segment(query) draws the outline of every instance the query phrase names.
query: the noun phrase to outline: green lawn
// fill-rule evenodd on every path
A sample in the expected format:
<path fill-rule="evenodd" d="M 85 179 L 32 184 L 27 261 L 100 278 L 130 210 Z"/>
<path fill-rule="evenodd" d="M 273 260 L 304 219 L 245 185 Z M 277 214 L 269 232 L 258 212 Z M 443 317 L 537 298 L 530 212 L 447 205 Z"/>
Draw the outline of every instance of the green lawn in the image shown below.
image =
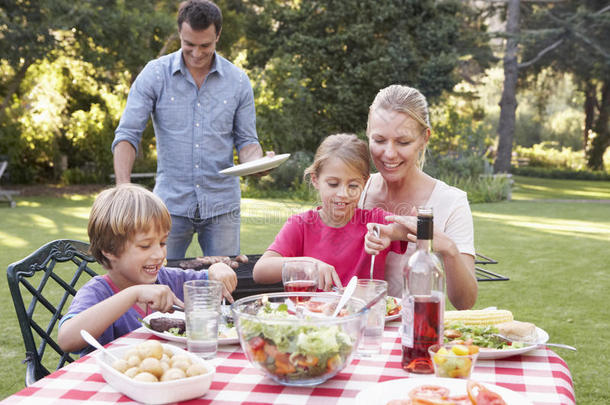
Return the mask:
<path fill-rule="evenodd" d="M 607 343 L 610 339 L 609 322 L 604 310 L 609 289 L 608 268 L 610 261 L 610 203 L 579 201 L 585 199 L 610 200 L 610 182 L 566 181 L 517 177 L 512 202 L 473 205 L 477 250 L 499 261 L 489 269 L 510 277 L 508 282 L 481 282 L 476 308 L 495 306 L 512 310 L 517 319 L 531 321 L 546 330 L 553 341 L 578 347 L 578 353 L 555 349 L 568 362 L 575 384 L 578 404 L 610 403 L 609 384 L 606 369 L 608 358 Z M 15 209 L 0 207 L 0 267 L 5 268 L 46 242 L 58 238 L 86 239 L 87 216 L 93 199 L 89 196 L 66 198 L 18 198 L 19 204 Z M 242 250 L 245 254 L 260 253 L 266 248 L 289 214 L 301 211 L 310 207 L 292 202 L 245 199 L 243 203 Z M 23 346 L 4 276 L 0 280 L 0 304 L 5 309 L 1 314 L 0 345 L 4 361 L 0 371 L 0 399 L 23 388 Z M 186 255 L 192 256 L 200 254 L 193 244 Z M 579 200 L 572 202 L 557 202 L 564 199 Z"/>

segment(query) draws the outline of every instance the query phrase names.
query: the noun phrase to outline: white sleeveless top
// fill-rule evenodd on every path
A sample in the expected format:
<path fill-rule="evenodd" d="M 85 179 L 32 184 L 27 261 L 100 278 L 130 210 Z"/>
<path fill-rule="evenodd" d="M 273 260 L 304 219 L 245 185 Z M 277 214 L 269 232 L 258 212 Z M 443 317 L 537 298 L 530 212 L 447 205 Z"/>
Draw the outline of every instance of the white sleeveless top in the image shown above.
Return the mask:
<path fill-rule="evenodd" d="M 441 231 L 451 238 L 460 252 L 475 256 L 473 220 L 466 193 L 458 188 L 450 186 L 443 182 L 435 179 L 436 184 L 425 206 L 432 207 L 434 216 L 434 229 Z M 403 278 L 401 261 L 409 257 L 414 252 L 416 245 L 410 242 L 403 257 L 393 257 L 387 256 L 385 278 L 388 283 L 388 295 L 401 297 Z M 381 176 L 378 172 L 369 177 L 359 200 L 358 207 L 363 208 L 371 182 Z"/>

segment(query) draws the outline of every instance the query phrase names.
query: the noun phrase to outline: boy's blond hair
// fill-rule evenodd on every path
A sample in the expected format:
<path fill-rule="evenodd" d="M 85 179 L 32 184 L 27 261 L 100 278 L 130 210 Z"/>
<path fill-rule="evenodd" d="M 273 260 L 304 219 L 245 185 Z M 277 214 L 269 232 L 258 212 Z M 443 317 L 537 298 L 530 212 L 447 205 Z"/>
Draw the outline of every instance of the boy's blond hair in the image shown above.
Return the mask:
<path fill-rule="evenodd" d="M 170 232 L 171 224 L 171 217 L 165 205 L 160 198 L 141 186 L 127 183 L 119 185 L 101 192 L 93 203 L 88 225 L 88 232 L 90 243 L 90 252 L 105 268 L 110 269 L 110 261 L 104 256 L 103 251 L 119 256 L 123 253 L 127 242 L 133 239 L 136 233 L 150 231 L 152 227 L 162 233 Z"/>

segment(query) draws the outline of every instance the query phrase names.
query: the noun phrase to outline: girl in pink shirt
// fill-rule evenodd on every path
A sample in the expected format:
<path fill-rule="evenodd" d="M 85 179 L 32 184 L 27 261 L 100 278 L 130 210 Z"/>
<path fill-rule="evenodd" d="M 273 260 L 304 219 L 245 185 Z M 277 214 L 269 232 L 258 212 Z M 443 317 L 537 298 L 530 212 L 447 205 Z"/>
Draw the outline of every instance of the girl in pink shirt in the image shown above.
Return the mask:
<path fill-rule="evenodd" d="M 379 252 L 375 261 L 373 277 L 377 279 L 384 279 L 385 258 L 388 252 L 404 253 L 407 243 L 398 241 L 407 239 L 406 227 L 396 223 L 390 224 L 386 217 L 390 214 L 378 208 L 368 210 L 357 208 L 359 199 L 370 172 L 368 145 L 353 134 L 338 134 L 327 137 L 317 149 L 313 164 L 305 170 L 304 177 L 310 179 L 311 183 L 318 191 L 322 205 L 312 210 L 291 216 L 280 231 L 273 242 L 256 264 L 253 271 L 254 280 L 259 283 L 276 283 L 282 280 L 282 265 L 286 260 L 297 258 L 312 259 L 318 263 L 319 277 L 318 288 L 328 290 L 334 285 L 340 287 L 354 276 L 361 278 L 370 278 L 371 255 L 366 253 L 364 244 L 368 223 L 377 223 L 387 225 L 381 227 L 381 236 L 393 240 L 389 247 Z"/>

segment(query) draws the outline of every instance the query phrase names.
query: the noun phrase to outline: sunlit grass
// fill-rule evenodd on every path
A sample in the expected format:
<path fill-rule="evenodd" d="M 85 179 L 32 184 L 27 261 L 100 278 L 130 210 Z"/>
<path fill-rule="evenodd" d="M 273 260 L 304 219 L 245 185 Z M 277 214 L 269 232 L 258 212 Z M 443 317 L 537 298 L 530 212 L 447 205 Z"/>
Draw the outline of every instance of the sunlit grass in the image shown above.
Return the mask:
<path fill-rule="evenodd" d="M 556 179 L 544 179 L 529 177 L 515 176 L 515 185 L 512 195 L 512 200 L 553 199 L 610 199 L 610 182 L 606 181 L 580 181 Z"/>
<path fill-rule="evenodd" d="M 573 237 L 586 237 L 594 239 L 610 241 L 610 223 L 587 221 L 581 221 L 566 219 L 554 219 L 517 215 L 510 215 L 490 213 L 473 212 L 473 218 L 482 218 L 521 228 L 533 229 L 542 232 L 560 235 L 567 235 Z"/>

